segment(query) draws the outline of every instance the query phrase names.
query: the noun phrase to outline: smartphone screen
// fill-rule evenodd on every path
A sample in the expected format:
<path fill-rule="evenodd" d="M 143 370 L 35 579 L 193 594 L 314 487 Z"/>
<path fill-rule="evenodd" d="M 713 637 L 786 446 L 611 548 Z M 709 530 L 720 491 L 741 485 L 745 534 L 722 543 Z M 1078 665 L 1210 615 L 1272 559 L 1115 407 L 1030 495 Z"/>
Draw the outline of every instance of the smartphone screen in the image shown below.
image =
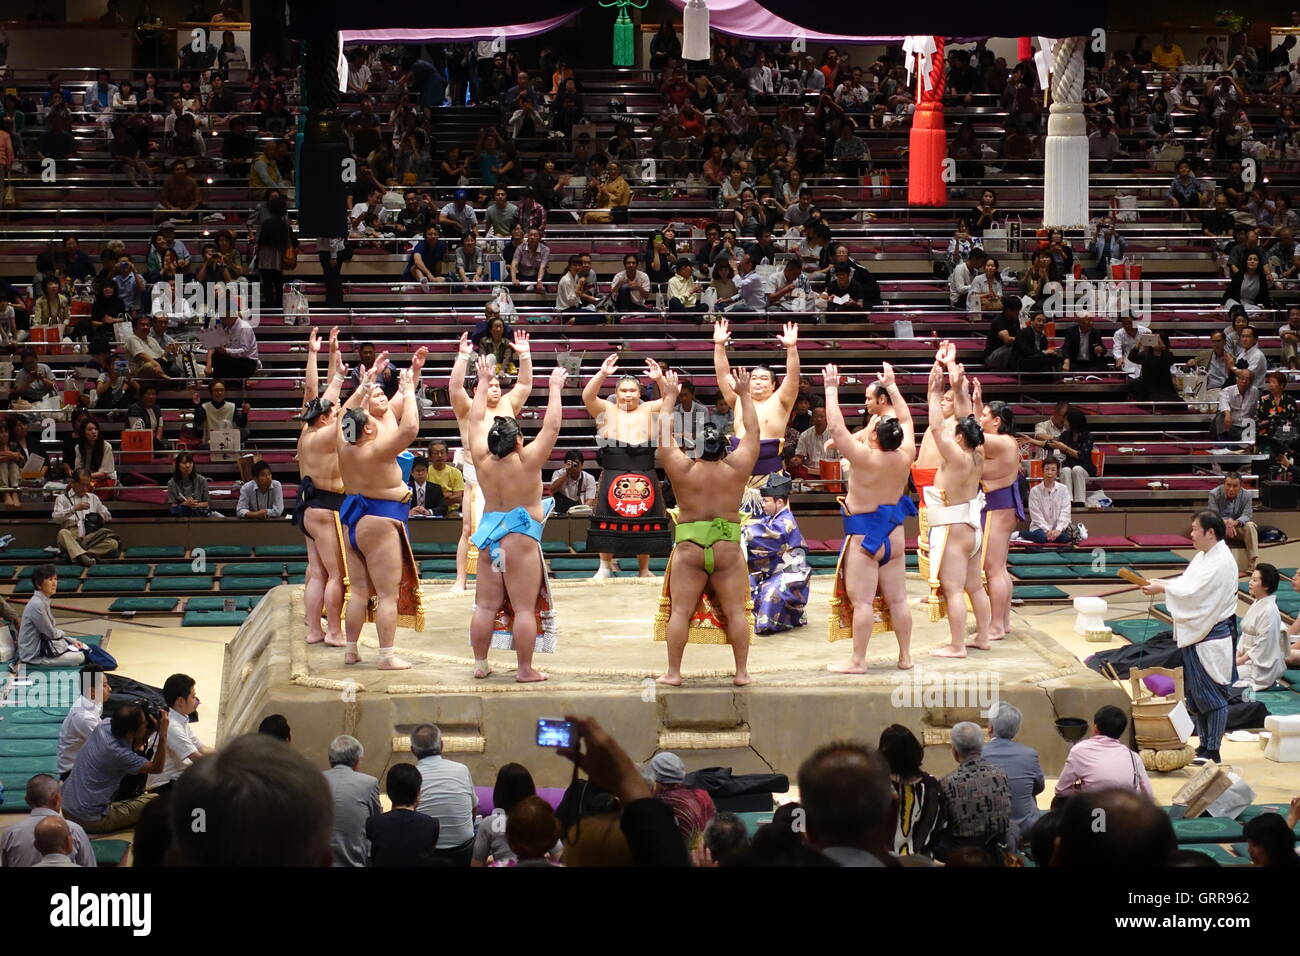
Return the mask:
<path fill-rule="evenodd" d="M 538 718 L 537 723 L 536 742 L 538 746 L 571 748 L 574 736 L 572 724 L 568 721 L 557 718 Z"/>

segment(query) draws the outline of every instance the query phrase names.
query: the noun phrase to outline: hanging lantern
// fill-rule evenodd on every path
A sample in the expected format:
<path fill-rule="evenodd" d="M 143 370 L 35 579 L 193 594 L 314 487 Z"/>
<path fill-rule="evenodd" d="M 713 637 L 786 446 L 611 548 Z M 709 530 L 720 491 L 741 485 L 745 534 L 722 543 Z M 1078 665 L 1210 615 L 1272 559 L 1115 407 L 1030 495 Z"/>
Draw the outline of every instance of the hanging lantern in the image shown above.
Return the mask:
<path fill-rule="evenodd" d="M 689 61 L 708 61 L 711 57 L 709 12 L 705 0 L 687 0 L 683 13 L 683 59 Z"/>
<path fill-rule="evenodd" d="M 917 105 L 912 118 L 908 154 L 908 201 L 910 205 L 938 207 L 945 205 L 947 200 L 946 187 L 943 176 L 943 165 L 947 155 L 947 146 L 942 102 L 945 78 L 944 39 L 939 36 L 911 36 L 903 43 L 909 74 L 916 72 Z"/>
<path fill-rule="evenodd" d="M 618 9 L 613 32 L 613 50 L 612 65 L 617 66 L 634 66 L 636 58 L 635 25 L 627 11 L 628 6 L 643 10 L 648 4 L 648 0 L 599 0 L 599 6 L 606 8 L 613 7 Z"/>

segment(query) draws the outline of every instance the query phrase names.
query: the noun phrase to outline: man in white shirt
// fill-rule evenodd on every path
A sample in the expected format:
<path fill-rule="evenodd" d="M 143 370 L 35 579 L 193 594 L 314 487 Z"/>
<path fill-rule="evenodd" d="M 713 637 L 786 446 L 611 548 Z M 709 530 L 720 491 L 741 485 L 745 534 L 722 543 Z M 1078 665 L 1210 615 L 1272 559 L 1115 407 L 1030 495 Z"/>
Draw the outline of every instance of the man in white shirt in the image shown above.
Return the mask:
<path fill-rule="evenodd" d="M 282 517 L 284 513 L 283 493 L 281 483 L 273 478 L 270 465 L 263 461 L 256 464 L 253 471 L 253 480 L 246 482 L 241 488 L 236 512 L 238 518 L 250 520 L 273 520 Z"/>
<path fill-rule="evenodd" d="M 801 87 L 806 92 L 819 92 L 826 87 L 825 74 L 816 67 L 814 58 L 810 55 L 804 55 L 802 63 L 802 71 L 800 75 Z"/>
<path fill-rule="evenodd" d="M 571 449 L 564 455 L 564 466 L 554 472 L 550 484 L 550 494 L 556 499 L 556 514 L 564 514 L 577 505 L 591 507 L 594 503 L 598 489 L 594 477 L 583 470 L 584 456 L 580 449 Z"/>
<path fill-rule="evenodd" d="M 604 317 L 596 312 L 599 297 L 581 274 L 582 258 L 575 254 L 569 257 L 568 268 L 557 284 L 556 311 L 562 314 L 568 314 L 568 323 L 594 324 L 603 321 Z"/>
<path fill-rule="evenodd" d="M 1223 388 L 1219 394 L 1219 409 L 1212 427 L 1212 437 L 1233 440 L 1240 440 L 1245 423 L 1254 421 L 1259 398 L 1259 389 L 1253 385 L 1254 375 L 1249 369 L 1242 368 L 1235 371 L 1236 386 Z"/>
<path fill-rule="evenodd" d="M 1069 489 L 1057 481 L 1059 473 L 1059 462 L 1054 458 L 1046 458 L 1043 463 L 1043 481 L 1029 490 L 1029 506 L 1030 529 L 1022 536 L 1025 540 L 1038 543 L 1051 543 L 1064 542 L 1071 515 L 1071 497 Z"/>
<path fill-rule="evenodd" d="M 1268 369 L 1268 361 L 1263 351 L 1258 347 L 1258 332 L 1253 326 L 1246 326 L 1239 333 L 1240 353 L 1236 358 L 1236 368 L 1248 368 L 1253 374 L 1253 382 L 1260 386 L 1264 385 L 1264 376 Z"/>
<path fill-rule="evenodd" d="M 194 760 L 211 755 L 215 751 L 203 744 L 191 729 L 190 715 L 196 711 L 200 703 L 194 679 L 184 674 L 173 674 L 164 682 L 163 695 L 169 706 L 169 719 L 167 733 L 167 755 L 161 772 L 148 775 L 145 788 L 151 792 L 161 792 L 170 788 L 181 774 Z"/>
<path fill-rule="evenodd" d="M 1200 511 L 1192 520 L 1190 536 L 1197 552 L 1181 576 L 1150 581 L 1142 590 L 1149 595 L 1163 595 L 1173 622 L 1174 637 L 1180 649 L 1188 704 L 1193 715 L 1199 742 L 1194 763 L 1221 762 L 1220 743 L 1226 729 L 1229 688 L 1238 678 L 1234 654 L 1238 592 L 1238 567 L 1224 539 L 1227 533 L 1223 519 L 1211 511 Z"/>
<path fill-rule="evenodd" d="M 442 737 L 439 728 L 431 724 L 421 724 L 411 734 L 411 751 L 416 760 L 422 779 L 418 811 L 439 820 L 439 837 L 435 853 L 454 865 L 468 867 L 471 859 L 474 835 L 473 823 L 477 802 L 470 773 L 465 765 L 442 758 Z"/>
<path fill-rule="evenodd" d="M 70 709 L 61 726 L 58 741 L 57 769 L 60 779 L 65 779 L 72 769 L 76 756 L 102 719 L 102 707 L 110 692 L 106 672 L 83 671 L 82 679 L 84 692 Z"/>
<path fill-rule="evenodd" d="M 750 92 L 758 96 L 770 96 L 774 94 L 778 76 L 774 68 L 767 64 L 766 55 L 761 51 L 756 54 L 755 66 L 745 71 L 747 85 Z"/>
<path fill-rule="evenodd" d="M 1221 330 L 1216 330 L 1211 333 L 1211 348 L 1189 359 L 1187 365 L 1195 367 L 1203 367 L 1207 372 L 1206 390 L 1218 390 L 1232 382 L 1235 365 L 1235 358 L 1226 348 L 1226 334 Z"/>
<path fill-rule="evenodd" d="M 1069 408 L 1069 402 L 1057 402 L 1049 418 L 1042 421 L 1035 425 L 1033 437 L 1030 441 L 1033 451 L 1033 458 L 1044 458 L 1049 457 L 1046 452 L 1046 443 L 1056 439 L 1063 433 L 1066 425 L 1066 414 Z"/>
<path fill-rule="evenodd" d="M 825 455 L 825 446 L 827 427 L 826 411 L 824 407 L 818 407 L 811 410 L 812 426 L 801 432 L 797 443 L 796 454 L 802 455 L 807 466 L 812 470 L 816 470 L 821 460 Z"/>
<path fill-rule="evenodd" d="M 56 497 L 52 513 L 52 521 L 61 528 L 56 537 L 57 546 L 73 561 L 87 567 L 95 566 L 98 558 L 115 556 L 120 550 L 120 542 L 116 535 L 105 526 L 113 517 L 98 497 L 90 490 L 93 484 L 90 473 L 84 468 L 77 468 L 74 473 L 68 490 Z M 93 523 L 99 525 L 93 530 L 87 531 L 87 519 L 92 515 L 97 517 Z"/>
<path fill-rule="evenodd" d="M 455 190 L 452 201 L 443 206 L 439 212 L 437 222 L 442 233 L 449 238 L 459 238 L 468 232 L 476 231 L 477 223 L 477 213 L 468 202 L 468 192 L 463 188 Z"/>
<path fill-rule="evenodd" d="M 1142 369 L 1128 358 L 1129 354 L 1136 346 L 1141 336 L 1150 332 L 1148 326 L 1136 325 L 1131 315 L 1122 315 L 1120 321 L 1122 326 L 1114 331 L 1112 352 L 1117 370 L 1124 371 L 1132 384 L 1140 380 Z"/>
<path fill-rule="evenodd" d="M 838 86 L 834 92 L 834 98 L 837 104 L 847 110 L 854 111 L 861 111 L 869 105 L 873 94 L 872 90 L 862 83 L 863 73 L 861 68 L 856 67 L 852 69 L 851 78 Z"/>
<path fill-rule="evenodd" d="M 44 819 L 61 816 L 62 798 L 60 781 L 48 774 L 36 774 L 27 781 L 25 798 L 30 810 L 30 814 L 7 828 L 0 837 L 0 868 L 25 868 L 37 865 L 43 856 L 34 846 L 35 829 Z M 97 863 L 90 839 L 80 824 L 65 820 L 74 845 L 68 856 L 75 865 L 83 867 L 96 867 Z"/>
<path fill-rule="evenodd" d="M 964 308 L 972 281 L 977 276 L 982 274 L 987 260 L 987 253 L 980 247 L 972 250 L 968 258 L 956 264 L 949 276 L 948 285 L 950 304 L 956 308 Z"/>
<path fill-rule="evenodd" d="M 613 298 L 615 311 L 622 313 L 641 311 L 645 308 L 647 296 L 651 294 L 651 286 L 647 273 L 639 269 L 639 257 L 634 253 L 628 253 L 623 258 L 624 270 L 615 274 L 611 282 L 610 293 Z"/>
<path fill-rule="evenodd" d="M 212 329 L 216 334 L 207 355 L 205 377 L 245 379 L 253 376 L 260 367 L 256 337 L 251 325 L 232 310 L 222 317 Z"/>
<path fill-rule="evenodd" d="M 367 215 L 372 214 L 382 217 L 385 211 L 382 189 L 374 187 L 368 191 L 366 201 L 354 204 L 349 213 L 349 218 L 352 229 L 356 229 Z"/>

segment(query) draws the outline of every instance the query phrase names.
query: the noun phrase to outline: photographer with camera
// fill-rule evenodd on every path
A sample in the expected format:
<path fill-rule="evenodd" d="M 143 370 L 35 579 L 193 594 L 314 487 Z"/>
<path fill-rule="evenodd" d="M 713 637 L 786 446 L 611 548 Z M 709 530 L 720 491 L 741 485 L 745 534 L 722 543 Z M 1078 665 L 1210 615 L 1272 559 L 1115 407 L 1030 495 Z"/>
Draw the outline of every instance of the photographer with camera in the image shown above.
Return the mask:
<path fill-rule="evenodd" d="M 63 791 L 64 816 L 82 825 L 88 833 L 106 833 L 134 827 L 148 803 L 156 797 L 155 793 L 119 793 L 123 780 L 133 775 L 162 773 L 167 763 L 170 712 L 160 712 L 146 700 L 119 706 L 109 720 L 100 723 L 78 754 Z M 150 740 L 156 733 L 157 737 L 151 758 L 148 751 Z"/>

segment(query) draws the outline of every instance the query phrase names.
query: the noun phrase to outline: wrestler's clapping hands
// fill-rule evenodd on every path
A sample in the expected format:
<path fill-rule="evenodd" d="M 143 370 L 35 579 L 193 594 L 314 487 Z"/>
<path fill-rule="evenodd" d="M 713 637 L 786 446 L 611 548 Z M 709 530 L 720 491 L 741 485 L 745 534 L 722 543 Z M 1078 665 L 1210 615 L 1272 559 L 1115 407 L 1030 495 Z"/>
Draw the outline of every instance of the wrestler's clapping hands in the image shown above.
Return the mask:
<path fill-rule="evenodd" d="M 403 369 L 399 375 L 399 388 L 402 394 L 413 394 L 415 386 L 416 377 L 412 369 Z"/>
<path fill-rule="evenodd" d="M 982 392 L 982 387 L 978 379 L 973 376 L 970 379 L 972 405 L 977 412 L 983 407 Z"/>
<path fill-rule="evenodd" d="M 600 370 L 604 376 L 611 376 L 618 370 L 618 353 L 611 353 L 602 363 Z"/>
<path fill-rule="evenodd" d="M 837 365 L 833 364 L 827 364 L 823 370 L 823 383 L 825 388 L 837 388 L 841 383 L 841 379 Z"/>

